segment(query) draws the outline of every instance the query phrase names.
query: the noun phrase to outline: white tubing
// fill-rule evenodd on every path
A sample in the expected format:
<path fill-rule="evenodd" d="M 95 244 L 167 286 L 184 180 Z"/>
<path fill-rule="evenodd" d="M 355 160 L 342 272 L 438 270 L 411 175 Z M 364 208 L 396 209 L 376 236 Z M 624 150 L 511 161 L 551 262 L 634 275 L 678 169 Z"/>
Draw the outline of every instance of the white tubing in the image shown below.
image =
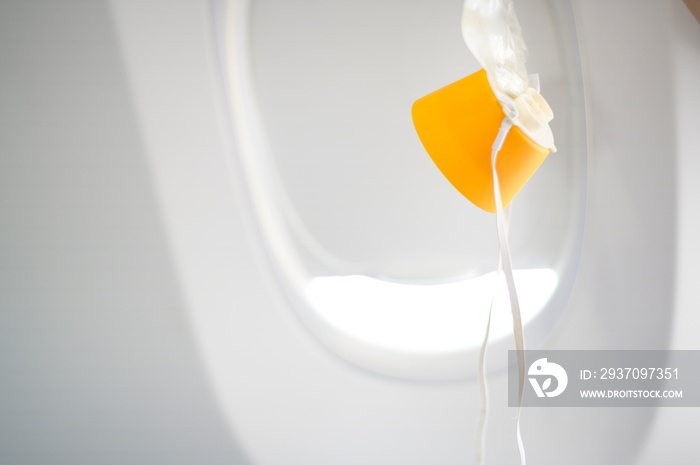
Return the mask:
<path fill-rule="evenodd" d="M 475 465 L 484 465 L 485 461 L 485 444 L 486 430 L 488 419 L 489 399 L 486 372 L 486 354 L 490 332 L 490 328 L 493 305 L 495 299 L 495 295 L 492 299 L 487 319 L 487 323 L 484 338 L 480 349 L 478 365 L 478 379 L 480 391 L 481 404 L 480 415 L 477 430 L 475 453 Z M 504 220 L 506 232 L 507 232 L 509 224 L 511 206 L 509 205 L 504 211 Z M 500 248 L 499 251 L 497 271 L 497 276 L 500 276 L 502 269 L 502 257 Z"/>
<path fill-rule="evenodd" d="M 507 285 L 510 299 L 513 322 L 515 344 L 517 352 L 518 368 L 518 404 L 516 416 L 516 437 L 520 458 L 521 465 L 526 465 L 525 453 L 520 430 L 520 417 L 525 373 L 524 352 L 524 339 L 520 309 L 515 286 L 506 229 L 506 221 L 503 208 L 496 166 L 497 156 L 512 125 L 511 121 L 506 116 L 503 120 L 497 136 L 492 147 L 492 154 L 491 159 L 495 205 L 496 205 L 496 218 L 499 243 L 499 255 Z"/>

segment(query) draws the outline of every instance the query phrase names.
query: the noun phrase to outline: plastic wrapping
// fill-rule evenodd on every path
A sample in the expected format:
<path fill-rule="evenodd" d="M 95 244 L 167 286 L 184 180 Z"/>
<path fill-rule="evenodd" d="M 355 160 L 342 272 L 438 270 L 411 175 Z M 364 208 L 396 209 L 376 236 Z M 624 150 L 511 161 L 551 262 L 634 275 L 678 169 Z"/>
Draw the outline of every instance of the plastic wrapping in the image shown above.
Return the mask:
<path fill-rule="evenodd" d="M 555 150 L 552 133 L 549 124 L 553 117 L 552 110 L 539 92 L 539 80 L 537 75 L 528 75 L 526 66 L 527 50 L 517 18 L 512 0 L 465 0 L 462 19 L 462 33 L 467 46 L 485 70 L 492 90 L 504 110 L 504 114 L 534 142 L 545 148 Z"/>

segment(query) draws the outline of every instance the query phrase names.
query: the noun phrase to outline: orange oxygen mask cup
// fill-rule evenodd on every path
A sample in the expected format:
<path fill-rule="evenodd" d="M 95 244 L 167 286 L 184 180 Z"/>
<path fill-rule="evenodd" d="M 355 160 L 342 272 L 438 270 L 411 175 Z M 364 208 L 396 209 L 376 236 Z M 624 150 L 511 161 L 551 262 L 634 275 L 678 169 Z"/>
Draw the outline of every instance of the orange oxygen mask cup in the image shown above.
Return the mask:
<path fill-rule="evenodd" d="M 485 70 L 482 69 L 466 77 L 417 100 L 412 106 L 412 116 L 415 128 L 424 147 L 441 172 L 458 191 L 477 206 L 490 213 L 496 213 L 491 162 L 492 146 L 496 138 L 505 115 L 489 84 Z M 504 209 L 509 204 L 543 162 L 551 150 L 543 147 L 534 142 L 515 125 L 508 133 L 496 160 L 496 168 Z"/>

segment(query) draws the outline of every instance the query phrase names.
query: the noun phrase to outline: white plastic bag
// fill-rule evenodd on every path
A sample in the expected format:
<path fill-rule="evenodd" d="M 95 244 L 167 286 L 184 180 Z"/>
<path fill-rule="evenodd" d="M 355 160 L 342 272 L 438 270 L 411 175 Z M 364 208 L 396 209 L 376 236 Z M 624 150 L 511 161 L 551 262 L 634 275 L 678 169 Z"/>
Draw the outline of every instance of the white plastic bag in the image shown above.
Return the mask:
<path fill-rule="evenodd" d="M 540 146 L 555 150 L 552 133 L 549 124 L 553 117 L 552 110 L 540 93 L 538 75 L 528 75 L 526 67 L 527 50 L 512 0 L 465 0 L 462 19 L 462 34 L 469 49 L 486 71 L 490 86 L 504 110 L 504 114 L 532 140 Z"/>

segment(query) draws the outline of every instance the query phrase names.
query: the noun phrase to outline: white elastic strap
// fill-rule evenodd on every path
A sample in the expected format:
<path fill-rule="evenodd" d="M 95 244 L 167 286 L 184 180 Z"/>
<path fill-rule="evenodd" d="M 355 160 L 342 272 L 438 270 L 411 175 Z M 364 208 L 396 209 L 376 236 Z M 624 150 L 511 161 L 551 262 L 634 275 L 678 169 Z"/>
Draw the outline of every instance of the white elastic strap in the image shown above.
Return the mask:
<path fill-rule="evenodd" d="M 478 365 L 478 378 L 480 391 L 481 403 L 480 417 L 477 428 L 475 455 L 475 465 L 483 465 L 485 462 L 485 435 L 488 417 L 489 402 L 486 372 L 486 353 L 488 344 L 493 306 L 495 299 L 495 295 L 491 301 L 488 314 L 486 328 L 484 338 L 480 349 Z M 510 213 L 510 204 L 504 211 L 505 228 L 507 233 L 509 223 Z M 500 276 L 502 268 L 501 252 L 499 248 L 499 253 L 497 271 L 497 276 Z"/>
<path fill-rule="evenodd" d="M 515 344 L 517 352 L 518 370 L 518 404 L 516 416 L 516 436 L 521 465 L 526 465 L 526 459 L 520 431 L 520 423 L 521 403 L 523 392 L 525 373 L 524 352 L 524 339 L 521 316 L 514 280 L 509 248 L 508 244 L 505 220 L 496 166 L 497 156 L 512 125 L 508 118 L 504 118 L 492 148 L 491 161 L 498 236 L 500 252 L 499 253 L 502 264 L 510 299 L 513 322 Z"/>
<path fill-rule="evenodd" d="M 492 298 L 488 314 L 486 329 L 484 338 L 480 349 L 478 365 L 478 374 L 481 402 L 480 416 L 477 428 L 475 455 L 475 465 L 483 465 L 485 454 L 485 436 L 488 414 L 488 390 L 485 369 L 485 362 L 486 350 L 490 331 L 491 317 L 493 307 L 494 299 Z M 500 268 L 500 257 L 499 259 L 499 270 Z"/>

